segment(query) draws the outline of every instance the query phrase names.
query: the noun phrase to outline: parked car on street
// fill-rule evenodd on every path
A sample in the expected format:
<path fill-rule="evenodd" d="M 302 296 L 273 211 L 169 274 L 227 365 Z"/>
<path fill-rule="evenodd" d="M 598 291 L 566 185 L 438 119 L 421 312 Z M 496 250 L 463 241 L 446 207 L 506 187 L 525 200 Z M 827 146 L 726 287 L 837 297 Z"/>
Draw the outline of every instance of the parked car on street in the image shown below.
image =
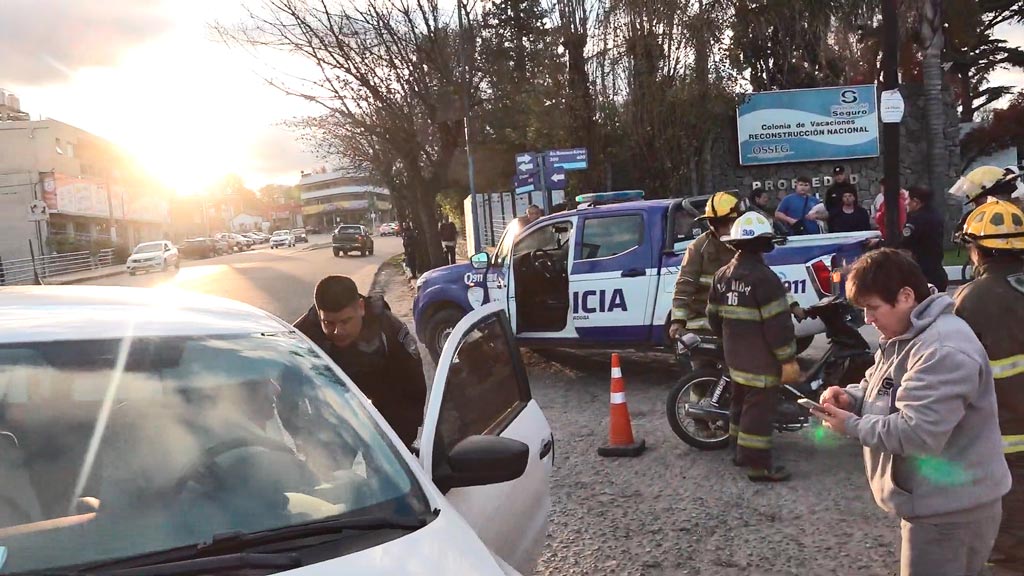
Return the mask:
<path fill-rule="evenodd" d="M 240 251 L 244 251 L 249 250 L 255 245 L 255 241 L 247 237 L 240 234 L 232 233 L 231 236 L 235 237 L 236 243 L 236 247 L 240 247 Z"/>
<path fill-rule="evenodd" d="M 246 304 L 188 292 L 100 286 L 7 287 L 0 295 L 0 372 L 5 375 L 5 393 L 0 398 L 0 441 L 3 447 L 3 573 L 250 574 L 409 576 L 427 573 L 496 576 L 533 573 L 547 532 L 553 450 L 551 428 L 535 398 L 504 312 L 497 304 L 479 309 L 454 328 L 433 379 L 416 456 L 408 450 L 365 395 L 326 354 L 288 324 Z"/>
<path fill-rule="evenodd" d="M 350 225 L 342 224 L 335 229 L 332 238 L 332 248 L 334 256 L 337 257 L 342 253 L 347 256 L 350 252 L 359 251 L 361 256 L 373 255 L 374 251 L 374 242 L 365 226 L 359 225 Z"/>
<path fill-rule="evenodd" d="M 270 240 L 270 248 L 272 249 L 295 246 L 295 240 L 290 230 L 278 230 L 273 233 Z"/>
<path fill-rule="evenodd" d="M 231 248 L 226 240 L 214 238 L 213 240 L 216 246 L 217 254 L 220 255 L 231 254 Z"/>
<path fill-rule="evenodd" d="M 225 243 L 228 248 L 228 253 L 237 252 L 242 250 L 245 246 L 239 246 L 238 239 L 236 236 L 230 233 L 222 233 L 224 232 L 215 234 L 215 238 Z"/>
<path fill-rule="evenodd" d="M 126 267 L 129 275 L 133 276 L 142 271 L 156 270 L 165 271 L 171 267 L 180 268 L 180 259 L 178 250 L 170 241 L 153 241 L 139 244 L 133 251 L 127 260 Z"/>
<path fill-rule="evenodd" d="M 208 238 L 192 238 L 184 241 L 179 249 L 179 254 L 182 258 L 197 259 L 209 258 L 218 255 L 218 250 L 217 243 L 214 239 Z"/>
<path fill-rule="evenodd" d="M 295 238 L 295 243 L 308 243 L 309 241 L 307 237 L 306 230 L 302 228 L 291 229 L 292 234 Z"/>
<path fill-rule="evenodd" d="M 255 245 L 259 245 L 265 243 L 267 240 L 261 234 L 255 232 L 243 233 L 243 236 L 250 239 Z"/>
<path fill-rule="evenodd" d="M 379 233 L 381 237 L 392 236 L 398 236 L 399 227 L 396 222 L 383 223 L 379 228 Z"/>

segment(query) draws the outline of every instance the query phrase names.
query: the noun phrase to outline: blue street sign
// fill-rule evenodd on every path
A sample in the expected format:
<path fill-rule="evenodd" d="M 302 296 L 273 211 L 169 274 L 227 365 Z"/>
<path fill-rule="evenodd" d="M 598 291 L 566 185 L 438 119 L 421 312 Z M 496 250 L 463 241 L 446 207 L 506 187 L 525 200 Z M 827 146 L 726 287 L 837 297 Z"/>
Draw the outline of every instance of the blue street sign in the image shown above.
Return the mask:
<path fill-rule="evenodd" d="M 567 184 L 567 180 L 565 170 L 560 168 L 552 168 L 550 172 L 545 174 L 545 185 L 548 190 L 564 190 Z"/>
<path fill-rule="evenodd" d="M 516 154 L 515 158 L 516 172 L 517 176 L 523 176 L 535 173 L 539 170 L 540 166 L 539 165 L 537 154 L 530 152 Z"/>
<path fill-rule="evenodd" d="M 516 194 L 526 194 L 540 189 L 540 180 L 538 174 L 530 174 L 523 176 L 516 176 L 513 180 L 513 187 Z"/>
<path fill-rule="evenodd" d="M 556 150 L 548 151 L 545 155 L 545 160 L 546 166 L 553 168 L 560 168 L 567 171 L 574 170 L 582 170 L 588 168 L 588 157 L 586 148 L 576 148 L 578 149 Z"/>

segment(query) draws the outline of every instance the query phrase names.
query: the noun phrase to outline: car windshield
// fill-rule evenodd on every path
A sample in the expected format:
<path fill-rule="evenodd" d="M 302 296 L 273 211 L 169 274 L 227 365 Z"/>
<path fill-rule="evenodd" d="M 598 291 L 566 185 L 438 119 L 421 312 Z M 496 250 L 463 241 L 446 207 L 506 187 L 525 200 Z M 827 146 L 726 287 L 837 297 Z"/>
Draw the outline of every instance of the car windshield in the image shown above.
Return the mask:
<path fill-rule="evenodd" d="M 290 231 L 275 231 L 272 236 L 286 236 L 290 235 Z"/>
<path fill-rule="evenodd" d="M 291 231 L 294 234 L 305 234 L 305 231 L 301 229 L 296 229 Z"/>
<path fill-rule="evenodd" d="M 407 465 L 349 386 L 309 345 L 291 333 L 215 337 L 167 337 L 120 340 L 15 343 L 0 345 L 0 540 L 7 555 L 0 574 L 50 569 L 138 555 L 212 540 L 214 535 L 231 531 L 253 532 L 306 523 L 327 517 L 378 515 L 412 519 L 430 512 L 429 503 Z"/>
<path fill-rule="evenodd" d="M 352 226 L 341 226 L 337 229 L 337 233 L 342 234 L 357 234 L 361 233 L 361 226 L 350 225 Z"/>
<path fill-rule="evenodd" d="M 163 249 L 163 243 L 147 243 L 145 244 L 141 244 L 137 246 L 133 253 L 138 254 L 161 252 Z"/>

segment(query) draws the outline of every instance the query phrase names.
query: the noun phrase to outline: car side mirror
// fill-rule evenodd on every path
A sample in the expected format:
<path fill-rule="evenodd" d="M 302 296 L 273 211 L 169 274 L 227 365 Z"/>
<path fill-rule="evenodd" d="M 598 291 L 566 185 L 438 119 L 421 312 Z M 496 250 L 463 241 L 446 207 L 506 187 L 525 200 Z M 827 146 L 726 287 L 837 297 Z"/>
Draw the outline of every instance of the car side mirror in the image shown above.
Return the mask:
<path fill-rule="evenodd" d="M 528 463 L 530 451 L 527 445 L 517 440 L 496 436 L 475 435 L 466 438 L 460 442 L 449 452 L 446 462 L 434 476 L 434 482 L 443 493 L 453 488 L 489 485 L 515 480 L 525 473 Z"/>
<path fill-rule="evenodd" d="M 490 260 L 490 255 L 486 252 L 480 252 L 473 255 L 470 260 L 473 268 L 476 269 L 484 269 L 488 268 Z"/>

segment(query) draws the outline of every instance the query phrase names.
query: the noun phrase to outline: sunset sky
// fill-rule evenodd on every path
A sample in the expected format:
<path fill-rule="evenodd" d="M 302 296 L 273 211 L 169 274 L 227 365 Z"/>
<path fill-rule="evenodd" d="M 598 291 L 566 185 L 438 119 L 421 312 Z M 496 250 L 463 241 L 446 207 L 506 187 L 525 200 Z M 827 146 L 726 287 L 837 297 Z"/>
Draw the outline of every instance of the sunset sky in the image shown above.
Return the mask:
<path fill-rule="evenodd" d="M 302 65 L 280 56 L 258 58 L 220 43 L 208 27 L 213 21 L 236 22 L 245 15 L 238 0 L 4 0 L 0 22 L 0 87 L 14 91 L 33 118 L 51 117 L 100 135 L 119 145 L 139 159 L 153 174 L 182 193 L 195 193 L 227 173 L 239 173 L 251 189 L 270 183 L 295 184 L 300 172 L 322 164 L 298 145 L 295 134 L 280 125 L 284 120 L 317 112 L 315 106 L 282 94 L 262 81 L 260 74 L 290 72 Z M 1024 86 L 1024 72 L 997 72 L 993 82 Z M 1016 45 L 1024 45 L 1024 26 L 1004 27 L 999 31 Z"/>

